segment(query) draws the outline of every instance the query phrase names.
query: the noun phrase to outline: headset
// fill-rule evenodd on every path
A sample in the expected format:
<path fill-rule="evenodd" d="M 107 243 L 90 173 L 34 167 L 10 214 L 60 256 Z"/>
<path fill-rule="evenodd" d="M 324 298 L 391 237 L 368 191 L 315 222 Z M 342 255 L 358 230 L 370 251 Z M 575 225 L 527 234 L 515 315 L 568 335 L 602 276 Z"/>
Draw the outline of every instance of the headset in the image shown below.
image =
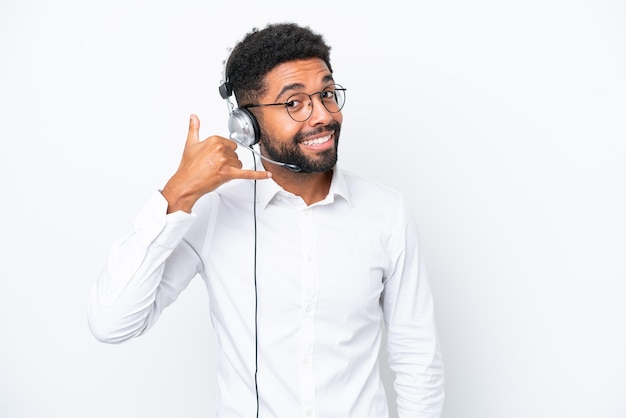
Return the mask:
<path fill-rule="evenodd" d="M 233 84 L 229 80 L 226 71 L 232 48 L 228 48 L 228 57 L 223 62 L 222 79 L 218 89 L 221 97 L 226 100 L 229 114 L 228 127 L 230 135 L 229 138 L 239 144 L 244 146 L 263 160 L 282 167 L 294 172 L 302 172 L 302 168 L 296 165 L 273 160 L 261 154 L 251 147 L 258 143 L 260 138 L 260 127 L 258 122 L 254 115 L 248 110 L 238 106 L 233 90 Z"/>
<path fill-rule="evenodd" d="M 229 112 L 228 126 L 230 134 L 230 138 L 245 146 L 250 147 L 258 143 L 260 136 L 260 130 L 258 122 L 252 113 L 246 109 L 238 107 L 233 91 L 233 85 L 228 79 L 226 71 L 228 60 L 233 49 L 229 48 L 229 56 L 223 62 L 223 71 L 221 83 L 219 87 L 219 92 L 222 98 L 226 100 Z"/>

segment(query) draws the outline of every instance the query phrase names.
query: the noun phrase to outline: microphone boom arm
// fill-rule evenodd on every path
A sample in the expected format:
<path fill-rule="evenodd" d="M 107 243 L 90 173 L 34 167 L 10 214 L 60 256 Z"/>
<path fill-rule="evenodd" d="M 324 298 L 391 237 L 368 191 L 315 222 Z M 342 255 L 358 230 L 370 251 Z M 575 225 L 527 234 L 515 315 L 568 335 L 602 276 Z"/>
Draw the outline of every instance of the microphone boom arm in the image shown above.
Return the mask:
<path fill-rule="evenodd" d="M 284 163 L 273 160 L 264 156 L 255 150 L 251 147 L 246 145 L 239 141 L 235 138 L 236 134 L 232 134 L 228 139 L 249 150 L 253 153 L 258 156 L 263 160 L 282 167 L 294 172 L 300 172 L 303 170 L 299 166 L 292 164 Z"/>

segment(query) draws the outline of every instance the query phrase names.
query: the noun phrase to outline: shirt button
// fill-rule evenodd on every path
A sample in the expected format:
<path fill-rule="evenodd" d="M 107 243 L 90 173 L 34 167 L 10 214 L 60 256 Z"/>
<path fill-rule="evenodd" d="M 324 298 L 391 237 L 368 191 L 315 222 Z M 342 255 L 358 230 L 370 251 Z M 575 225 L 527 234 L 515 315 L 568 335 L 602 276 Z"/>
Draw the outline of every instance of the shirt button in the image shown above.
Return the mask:
<path fill-rule="evenodd" d="M 307 312 L 311 312 L 312 308 L 311 305 L 306 305 L 305 310 Z"/>
<path fill-rule="evenodd" d="M 312 409 L 307 409 L 305 412 L 306 416 L 311 416 L 313 412 Z"/>

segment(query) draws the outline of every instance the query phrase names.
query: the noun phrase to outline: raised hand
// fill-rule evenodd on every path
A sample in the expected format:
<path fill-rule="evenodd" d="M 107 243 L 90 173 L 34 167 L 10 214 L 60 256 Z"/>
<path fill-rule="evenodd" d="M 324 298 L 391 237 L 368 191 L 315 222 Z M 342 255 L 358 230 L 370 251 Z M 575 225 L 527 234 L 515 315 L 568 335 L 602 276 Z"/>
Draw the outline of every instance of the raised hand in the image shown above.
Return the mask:
<path fill-rule="evenodd" d="M 235 151 L 237 147 L 236 143 L 226 138 L 218 136 L 211 136 L 200 142 L 199 137 L 200 121 L 196 115 L 190 115 L 189 129 L 181 161 L 177 170 L 164 187 L 162 193 L 168 202 L 168 213 L 180 210 L 190 213 L 193 206 L 198 199 L 205 194 L 214 190 L 221 185 L 233 179 L 243 179 L 258 180 L 270 178 L 271 174 L 265 171 L 243 170 L 242 165 Z"/>

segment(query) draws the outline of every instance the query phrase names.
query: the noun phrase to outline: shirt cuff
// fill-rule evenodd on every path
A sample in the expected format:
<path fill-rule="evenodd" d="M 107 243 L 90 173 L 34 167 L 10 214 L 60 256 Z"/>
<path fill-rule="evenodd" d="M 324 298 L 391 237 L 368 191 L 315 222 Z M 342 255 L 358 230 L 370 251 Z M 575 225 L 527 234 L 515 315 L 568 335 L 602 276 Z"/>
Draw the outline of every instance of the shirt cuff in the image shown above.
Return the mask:
<path fill-rule="evenodd" d="M 190 214 L 183 211 L 178 211 L 173 213 L 167 214 L 168 202 L 160 191 L 155 191 L 151 196 L 134 222 L 134 228 L 140 242 L 145 246 L 156 245 L 167 248 L 174 248 L 180 241 L 189 228 L 196 219 L 196 215 L 192 213 Z"/>

